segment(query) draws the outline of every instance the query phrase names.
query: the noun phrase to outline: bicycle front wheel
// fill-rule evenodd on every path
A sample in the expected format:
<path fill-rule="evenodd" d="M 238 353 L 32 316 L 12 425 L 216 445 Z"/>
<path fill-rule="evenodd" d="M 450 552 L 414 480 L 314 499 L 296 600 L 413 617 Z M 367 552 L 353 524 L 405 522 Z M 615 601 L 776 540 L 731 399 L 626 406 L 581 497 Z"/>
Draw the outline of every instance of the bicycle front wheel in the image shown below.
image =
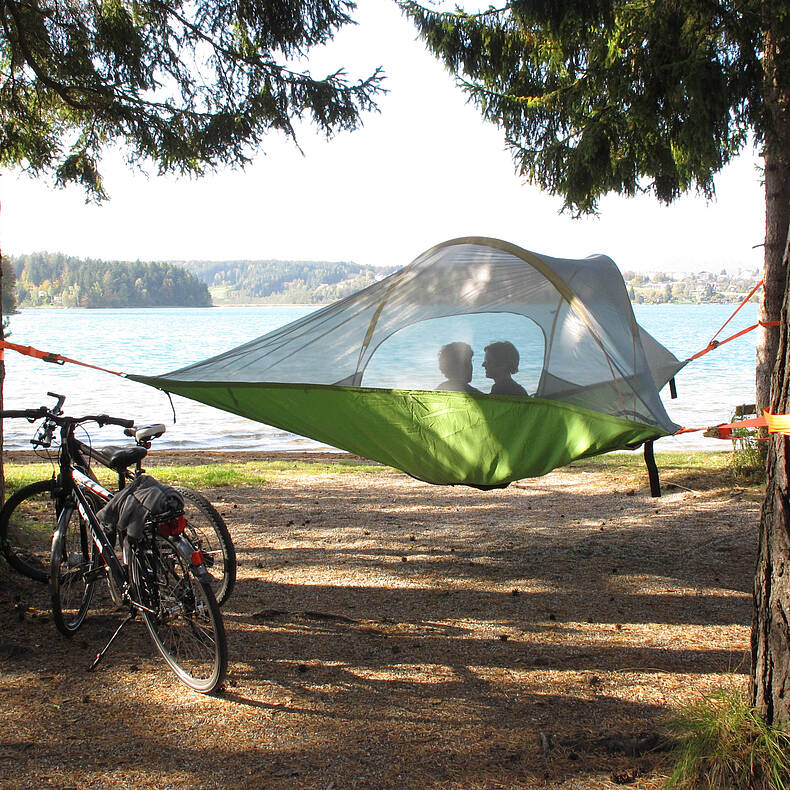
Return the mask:
<path fill-rule="evenodd" d="M 50 573 L 49 578 L 53 617 L 56 626 L 65 636 L 70 636 L 77 631 L 84 621 L 90 604 L 95 583 L 90 572 L 93 568 L 92 555 L 92 543 L 88 525 L 75 508 L 67 507 L 61 513 L 52 543 Z"/>
<path fill-rule="evenodd" d="M 148 631 L 158 650 L 181 682 L 200 693 L 212 692 L 224 679 L 227 668 L 227 644 L 221 614 L 211 587 L 198 579 L 168 539 L 155 533 L 136 543 L 126 540 L 125 556 L 129 558 L 134 599 L 143 606 L 141 612 Z"/>
<path fill-rule="evenodd" d="M 9 564 L 18 572 L 36 581 L 43 582 L 48 581 L 53 534 L 58 522 L 57 502 L 55 498 L 56 482 L 53 478 L 36 482 L 22 487 L 7 500 L 0 512 L 0 547 Z"/>
<path fill-rule="evenodd" d="M 187 522 L 186 535 L 196 548 L 201 550 L 205 560 L 205 564 L 214 579 L 210 585 L 220 607 L 229 597 L 235 584 L 237 563 L 234 544 L 224 519 L 203 495 L 194 490 L 180 486 L 174 486 L 175 490 L 184 498 L 184 515 Z"/>

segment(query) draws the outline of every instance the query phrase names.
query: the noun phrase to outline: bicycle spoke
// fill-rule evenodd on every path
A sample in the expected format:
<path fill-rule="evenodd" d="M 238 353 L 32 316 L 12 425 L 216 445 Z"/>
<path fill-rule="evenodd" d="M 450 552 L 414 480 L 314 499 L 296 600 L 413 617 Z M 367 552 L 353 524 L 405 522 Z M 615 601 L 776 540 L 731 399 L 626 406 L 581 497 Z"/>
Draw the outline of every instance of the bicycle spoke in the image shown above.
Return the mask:
<path fill-rule="evenodd" d="M 230 595 L 234 586 L 236 577 L 236 558 L 235 549 L 225 521 L 209 501 L 199 492 L 177 485 L 176 489 L 184 499 L 184 512 L 187 522 L 186 534 L 194 546 L 201 551 L 205 558 L 205 565 L 212 575 L 210 584 L 218 604 L 222 605 Z"/>
<path fill-rule="evenodd" d="M 45 480 L 31 484 L 20 489 L 5 503 L 0 514 L 0 545 L 9 563 L 19 572 L 35 580 L 43 582 L 48 580 L 52 537 L 57 523 L 58 509 L 53 494 L 55 485 L 53 480 Z"/>
<path fill-rule="evenodd" d="M 138 548 L 134 556 L 132 570 L 134 583 L 150 601 L 146 601 L 156 614 L 142 612 L 146 625 L 159 651 L 181 680 L 187 685 L 199 691 L 212 691 L 224 675 L 226 667 L 226 644 L 220 614 L 211 590 L 198 580 L 177 554 L 171 544 L 164 538 L 154 535 L 144 549 Z"/>

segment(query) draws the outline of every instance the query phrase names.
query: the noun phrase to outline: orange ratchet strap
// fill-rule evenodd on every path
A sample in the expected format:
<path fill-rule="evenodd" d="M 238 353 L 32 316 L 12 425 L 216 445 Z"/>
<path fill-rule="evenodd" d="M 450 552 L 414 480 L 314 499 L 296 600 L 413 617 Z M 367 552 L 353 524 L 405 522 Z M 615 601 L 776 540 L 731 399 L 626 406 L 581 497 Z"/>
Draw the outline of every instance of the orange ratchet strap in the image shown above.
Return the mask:
<path fill-rule="evenodd" d="M 744 329 L 720 341 L 715 340 L 718 336 L 741 309 L 762 286 L 764 282 L 762 279 L 752 290 L 720 328 L 712 338 L 707 347 L 690 357 L 687 361 L 691 361 L 698 358 L 720 346 L 754 330 L 759 326 L 768 327 L 779 326 L 779 321 L 759 321 L 755 324 Z"/>
<path fill-rule="evenodd" d="M 732 435 L 734 430 L 744 428 L 767 428 L 769 433 L 776 433 L 790 437 L 790 415 L 783 415 L 773 414 L 766 410 L 762 416 L 726 424 L 722 424 L 705 429 L 701 428 L 694 429 L 684 428 L 677 431 L 675 435 L 704 430 L 706 438 L 737 439 L 744 438 L 758 440 L 765 439 L 769 437 L 736 437 Z"/>
<path fill-rule="evenodd" d="M 98 366 L 83 362 L 50 352 L 42 351 L 31 346 L 24 346 L 12 343 L 5 340 L 0 340 L 0 353 L 6 349 L 12 350 L 24 355 L 39 359 L 43 361 L 61 365 L 68 363 L 74 364 L 82 366 L 124 377 L 127 374 Z"/>
<path fill-rule="evenodd" d="M 726 343 L 731 341 L 757 328 L 758 326 L 769 327 L 779 326 L 779 321 L 760 321 L 755 324 L 744 329 L 726 338 L 721 341 L 711 340 L 707 347 L 690 357 L 687 361 L 695 360 L 707 353 Z"/>
<path fill-rule="evenodd" d="M 768 426 L 769 433 L 778 433 L 786 436 L 790 436 L 790 415 L 784 415 L 772 414 L 766 410 L 764 413 Z"/>

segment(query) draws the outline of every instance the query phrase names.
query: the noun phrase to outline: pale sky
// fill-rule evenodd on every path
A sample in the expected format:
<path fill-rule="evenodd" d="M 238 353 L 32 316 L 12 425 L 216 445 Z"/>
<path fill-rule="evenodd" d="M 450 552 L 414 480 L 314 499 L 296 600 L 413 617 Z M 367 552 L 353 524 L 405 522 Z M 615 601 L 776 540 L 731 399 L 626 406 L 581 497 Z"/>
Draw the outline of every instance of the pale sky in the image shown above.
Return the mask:
<path fill-rule="evenodd" d="M 79 189 L 56 190 L 48 184 L 7 170 L 0 179 L 0 238 L 6 255 L 45 250 L 78 256 L 128 260 L 201 260 L 248 259 L 341 260 L 373 265 L 405 265 L 432 245 L 461 235 L 495 236 L 537 252 L 559 257 L 580 257 L 596 253 L 609 254 L 623 270 L 713 270 L 761 267 L 764 230 L 764 196 L 756 166 L 760 161 L 750 150 L 716 178 L 717 198 L 712 204 L 691 195 L 666 208 L 647 196 L 631 199 L 609 196 L 600 203 L 600 217 L 577 220 L 558 213 L 562 202 L 517 177 L 500 129 L 486 124 L 443 68 L 429 55 L 395 5 L 377 0 L 359 0 L 358 27 L 342 31 L 330 48 L 311 59 L 309 66 L 316 77 L 344 66 L 351 76 L 365 76 L 380 64 L 385 69 L 387 94 L 379 99 L 380 112 L 366 115 L 363 129 L 326 141 L 307 126 L 297 130 L 304 156 L 289 141 L 272 136 L 245 172 L 226 171 L 195 180 L 150 176 L 128 170 L 117 152 L 108 154 L 102 166 L 111 200 L 101 206 L 86 205 Z"/>

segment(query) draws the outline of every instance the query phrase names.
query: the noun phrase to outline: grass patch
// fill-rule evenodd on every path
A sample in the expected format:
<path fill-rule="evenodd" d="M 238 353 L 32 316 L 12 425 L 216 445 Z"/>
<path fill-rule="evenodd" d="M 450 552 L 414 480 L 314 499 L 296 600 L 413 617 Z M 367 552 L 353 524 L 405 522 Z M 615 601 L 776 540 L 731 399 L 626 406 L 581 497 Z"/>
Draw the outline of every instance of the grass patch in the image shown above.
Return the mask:
<path fill-rule="evenodd" d="M 750 706 L 743 690 L 733 686 L 720 690 L 717 694 L 683 708 L 670 726 L 670 731 L 679 743 L 675 755 L 675 767 L 666 785 L 673 790 L 728 790 L 733 787 L 742 790 L 786 790 L 790 785 L 790 731 L 768 726 Z"/>
<path fill-rule="evenodd" d="M 763 448 L 754 443 L 742 442 L 730 452 L 730 467 L 736 479 L 749 483 L 760 483 L 765 481 L 766 475 L 766 462 Z"/>
<path fill-rule="evenodd" d="M 391 473 L 391 468 L 381 465 L 361 463 L 357 460 L 317 461 L 277 461 L 222 462 L 209 464 L 152 466 L 147 469 L 149 473 L 165 482 L 199 489 L 264 485 L 268 480 L 285 476 L 315 476 L 333 474 L 381 475 Z M 736 476 L 731 467 L 729 452 L 693 452 L 689 453 L 657 453 L 656 458 L 662 485 L 668 492 L 673 485 L 694 490 L 707 490 L 737 486 L 746 487 L 757 496 L 762 496 L 761 484 L 757 481 Z M 594 474 L 602 486 L 644 488 L 648 482 L 643 456 L 640 450 L 632 452 L 618 452 L 577 461 L 570 465 L 571 471 Z M 10 496 L 19 487 L 51 476 L 54 468 L 50 463 L 6 464 L 6 496 Z M 93 467 L 101 483 L 112 490 L 117 486 L 115 473 L 101 467 Z"/>
<path fill-rule="evenodd" d="M 696 452 L 656 452 L 655 457 L 658 467 L 665 469 L 686 469 L 725 470 L 728 466 L 728 456 L 727 452 L 711 451 L 698 451 Z M 630 468 L 643 470 L 645 468 L 643 452 L 641 448 L 631 452 L 616 452 L 577 461 L 573 463 L 573 467 L 607 470 L 613 469 Z"/>
<path fill-rule="evenodd" d="M 38 481 L 52 477 L 54 468 L 51 464 L 38 463 L 34 464 L 10 465 L 12 464 L 4 464 L 5 486 L 5 492 L 6 498 L 10 497 L 15 491 L 24 486 Z"/>
<path fill-rule="evenodd" d="M 380 474 L 386 467 L 342 461 L 334 463 L 316 463 L 301 461 L 250 461 L 242 463 L 224 463 L 190 466 L 163 466 L 151 467 L 147 471 L 159 479 L 171 484 L 177 484 L 195 488 L 208 488 L 250 486 L 260 485 L 275 477 L 285 475 L 299 475 L 316 476 L 328 474 Z"/>
<path fill-rule="evenodd" d="M 56 473 L 56 467 L 50 463 L 34 463 L 30 464 L 4 464 L 5 485 L 7 498 L 20 488 L 31 483 L 50 478 Z M 116 472 L 98 466 L 94 471 L 102 485 L 111 489 L 117 487 L 117 477 Z"/>
<path fill-rule="evenodd" d="M 387 467 L 351 461 L 325 462 L 316 463 L 301 461 L 251 461 L 240 463 L 223 463 L 200 465 L 176 465 L 149 467 L 146 472 L 166 483 L 200 489 L 205 488 L 252 486 L 264 484 L 270 478 L 285 475 L 364 474 L 373 475 L 391 471 Z M 48 463 L 30 464 L 5 464 L 6 498 L 20 487 L 52 476 L 54 467 Z M 112 490 L 117 486 L 117 477 L 114 472 L 100 467 L 94 467 L 94 471 L 103 485 Z"/>
<path fill-rule="evenodd" d="M 739 475 L 733 470 L 731 452 L 698 451 L 694 452 L 672 452 L 656 453 L 655 457 L 663 491 L 670 492 L 674 486 L 695 491 L 740 488 L 748 490 L 748 496 L 760 498 L 763 494 L 763 482 L 759 477 Z M 633 452 L 617 452 L 578 461 L 572 464 L 573 470 L 587 472 L 599 476 L 602 484 L 628 486 L 638 489 L 647 487 L 647 473 L 641 449 Z"/>

